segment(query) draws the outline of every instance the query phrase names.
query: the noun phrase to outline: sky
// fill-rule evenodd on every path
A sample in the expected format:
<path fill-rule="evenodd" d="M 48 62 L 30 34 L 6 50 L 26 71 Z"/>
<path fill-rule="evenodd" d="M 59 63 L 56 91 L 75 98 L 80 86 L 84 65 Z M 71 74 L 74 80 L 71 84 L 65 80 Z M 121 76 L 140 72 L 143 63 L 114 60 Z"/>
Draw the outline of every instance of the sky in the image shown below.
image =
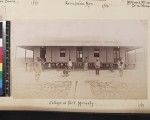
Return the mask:
<path fill-rule="evenodd" d="M 45 45 L 48 44 L 50 45 L 52 41 L 62 42 L 72 42 L 70 41 L 79 42 L 88 42 L 86 41 L 93 42 L 101 42 L 108 41 L 106 42 L 114 41 L 118 41 L 129 44 L 131 43 L 136 44 L 141 44 L 146 40 L 147 36 L 147 23 L 146 21 L 126 20 L 119 20 L 121 21 L 115 20 L 109 20 L 103 21 L 99 20 L 76 20 L 68 21 L 70 20 L 45 21 L 23 20 L 25 21 L 13 21 L 12 24 L 12 31 L 13 39 L 18 42 L 23 44 L 26 43 L 35 45 L 44 44 L 45 42 Z"/>

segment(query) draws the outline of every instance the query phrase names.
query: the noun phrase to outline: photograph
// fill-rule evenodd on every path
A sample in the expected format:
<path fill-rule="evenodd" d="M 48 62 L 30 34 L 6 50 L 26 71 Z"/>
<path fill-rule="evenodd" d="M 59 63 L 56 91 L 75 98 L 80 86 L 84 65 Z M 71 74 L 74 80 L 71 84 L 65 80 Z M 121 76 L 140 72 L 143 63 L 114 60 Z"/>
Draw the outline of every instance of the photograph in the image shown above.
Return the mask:
<path fill-rule="evenodd" d="M 147 67 L 147 56 L 148 22 L 145 20 L 48 20 L 13 20 L 11 23 L 11 39 L 12 47 L 11 45 L 12 71 L 12 91 L 14 99 L 84 99 L 82 100 L 91 99 L 95 100 L 106 99 L 147 99 L 148 88 Z"/>

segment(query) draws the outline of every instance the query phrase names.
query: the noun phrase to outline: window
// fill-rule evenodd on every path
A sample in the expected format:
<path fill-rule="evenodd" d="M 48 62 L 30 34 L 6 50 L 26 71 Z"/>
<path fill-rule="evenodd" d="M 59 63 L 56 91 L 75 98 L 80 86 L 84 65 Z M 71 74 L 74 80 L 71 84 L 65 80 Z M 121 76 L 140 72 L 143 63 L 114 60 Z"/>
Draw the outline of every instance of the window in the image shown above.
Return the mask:
<path fill-rule="evenodd" d="M 94 52 L 94 57 L 99 57 L 99 49 L 95 49 Z"/>
<path fill-rule="evenodd" d="M 60 57 L 65 57 L 66 51 L 66 50 L 62 48 L 61 50 L 60 48 Z"/>

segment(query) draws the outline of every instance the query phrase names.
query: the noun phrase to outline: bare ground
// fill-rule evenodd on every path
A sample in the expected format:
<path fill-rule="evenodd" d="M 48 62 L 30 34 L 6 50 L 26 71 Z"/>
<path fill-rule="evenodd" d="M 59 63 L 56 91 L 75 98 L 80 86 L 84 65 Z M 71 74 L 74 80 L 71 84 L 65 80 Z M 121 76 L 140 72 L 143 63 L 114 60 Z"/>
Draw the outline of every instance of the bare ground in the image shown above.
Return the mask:
<path fill-rule="evenodd" d="M 118 71 L 111 72 L 106 70 L 100 71 L 100 75 L 95 75 L 95 71 L 93 70 L 84 71 L 82 70 L 76 71 L 72 71 L 70 72 L 68 77 L 64 77 L 63 75 L 63 71 L 61 70 L 51 70 L 43 71 L 41 75 L 39 80 L 35 80 L 35 76 L 33 71 L 29 72 L 21 71 L 23 70 L 18 70 L 14 78 L 13 85 L 13 94 L 14 98 L 24 99 L 26 98 L 31 99 L 29 98 L 36 99 L 54 99 L 52 98 L 61 99 L 114 99 L 146 99 L 147 97 L 147 79 L 143 71 L 139 70 L 124 70 L 124 74 L 123 77 L 120 77 Z"/>

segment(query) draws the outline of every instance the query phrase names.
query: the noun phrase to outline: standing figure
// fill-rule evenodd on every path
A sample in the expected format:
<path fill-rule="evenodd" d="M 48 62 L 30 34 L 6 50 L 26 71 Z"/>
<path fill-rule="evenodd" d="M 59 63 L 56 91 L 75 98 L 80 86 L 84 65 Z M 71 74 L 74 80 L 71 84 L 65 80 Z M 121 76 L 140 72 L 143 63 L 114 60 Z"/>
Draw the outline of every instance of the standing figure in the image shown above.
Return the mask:
<path fill-rule="evenodd" d="M 65 69 L 63 71 L 63 75 L 64 77 L 68 77 L 69 76 L 69 72 L 67 67 L 65 67 Z"/>
<path fill-rule="evenodd" d="M 88 70 L 88 58 L 86 57 L 84 61 L 84 70 Z"/>
<path fill-rule="evenodd" d="M 46 63 L 44 59 L 40 58 L 39 61 L 40 59 L 42 71 L 46 70 L 45 69 L 45 65 Z"/>
<path fill-rule="evenodd" d="M 38 56 L 37 59 L 35 63 L 34 64 L 35 78 L 35 80 L 39 80 L 41 75 L 42 69 L 42 63 L 40 58 Z"/>
<path fill-rule="evenodd" d="M 119 59 L 117 65 L 118 63 L 118 70 L 121 78 L 123 76 L 124 64 L 124 60 L 123 62 L 122 58 Z"/>
<path fill-rule="evenodd" d="M 114 68 L 113 67 L 113 63 L 110 63 L 110 64 L 109 68 L 112 73 Z"/>
<path fill-rule="evenodd" d="M 71 70 L 72 70 L 73 64 L 71 60 L 72 59 L 69 59 L 68 64 L 68 69 Z"/>
<path fill-rule="evenodd" d="M 96 75 L 99 75 L 100 65 L 100 60 L 98 59 L 96 59 L 95 65 Z"/>

